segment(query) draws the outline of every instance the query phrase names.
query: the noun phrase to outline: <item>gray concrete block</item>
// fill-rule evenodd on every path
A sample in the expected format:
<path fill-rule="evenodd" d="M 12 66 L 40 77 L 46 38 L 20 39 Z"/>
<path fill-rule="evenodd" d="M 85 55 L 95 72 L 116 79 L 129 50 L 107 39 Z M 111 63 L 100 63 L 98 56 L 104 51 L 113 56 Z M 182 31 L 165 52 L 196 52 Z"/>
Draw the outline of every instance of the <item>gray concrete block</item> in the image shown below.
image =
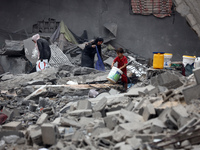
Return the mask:
<path fill-rule="evenodd" d="M 87 109 L 91 109 L 91 102 L 87 100 L 80 100 L 79 102 L 78 100 L 77 109 L 78 110 Z"/>
<path fill-rule="evenodd" d="M 103 97 L 103 98 L 99 100 L 99 101 L 93 108 L 93 109 L 95 112 L 100 111 L 102 111 L 106 106 L 107 102 L 107 98 Z"/>
<path fill-rule="evenodd" d="M 38 130 L 33 129 L 31 130 L 30 131 L 30 135 L 31 139 L 34 144 L 41 145 L 43 143 L 42 140 L 42 134 L 41 129 L 36 129 Z"/>
<path fill-rule="evenodd" d="M 195 68 L 197 69 L 193 69 L 194 76 L 196 80 L 197 84 L 200 84 L 200 68 Z"/>
<path fill-rule="evenodd" d="M 120 114 L 123 119 L 127 122 L 136 122 L 134 121 L 140 122 L 144 122 L 144 121 L 143 117 L 139 115 L 134 112 L 128 111 L 124 109 L 121 109 Z"/>
<path fill-rule="evenodd" d="M 48 115 L 45 113 L 43 113 L 38 119 L 36 123 L 38 125 L 42 125 L 42 124 L 47 122 L 48 120 Z"/>
<path fill-rule="evenodd" d="M 133 102 L 129 102 L 129 103 L 126 107 L 125 109 L 128 111 L 132 111 L 135 105 Z"/>
<path fill-rule="evenodd" d="M 15 130 L 16 131 L 21 129 L 22 127 L 22 126 L 21 122 L 9 122 L 9 123 L 2 125 L 2 128 L 6 130 Z"/>
<path fill-rule="evenodd" d="M 194 85 L 196 86 L 191 86 L 184 89 L 183 88 L 183 93 L 185 101 L 187 104 L 190 104 L 192 99 L 196 99 L 200 98 L 200 91 L 199 93 L 200 89 L 200 85 Z"/>
<path fill-rule="evenodd" d="M 185 118 L 189 117 L 189 114 L 187 112 L 186 108 L 182 105 L 178 105 L 178 106 L 172 108 L 171 115 L 176 121 L 180 118 L 183 117 L 181 118 Z"/>
<path fill-rule="evenodd" d="M 151 118 L 156 115 L 156 113 L 153 105 L 152 104 L 148 104 L 144 109 L 143 113 L 143 117 L 145 121 L 149 120 Z"/>
<path fill-rule="evenodd" d="M 57 128 L 54 124 L 48 123 L 44 123 L 44 125 L 43 123 L 41 127 L 42 135 L 42 139 L 44 144 L 48 145 L 52 145 L 56 144 L 58 136 Z"/>
<path fill-rule="evenodd" d="M 104 118 L 104 120 L 106 127 L 107 127 L 112 130 L 113 129 L 114 129 L 118 122 L 118 120 L 113 116 L 108 116 Z"/>
<path fill-rule="evenodd" d="M 80 110 L 75 110 L 68 113 L 70 116 L 81 117 L 83 116 L 88 117 L 92 116 L 92 110 L 90 109 L 83 109 L 85 110 L 82 109 Z"/>

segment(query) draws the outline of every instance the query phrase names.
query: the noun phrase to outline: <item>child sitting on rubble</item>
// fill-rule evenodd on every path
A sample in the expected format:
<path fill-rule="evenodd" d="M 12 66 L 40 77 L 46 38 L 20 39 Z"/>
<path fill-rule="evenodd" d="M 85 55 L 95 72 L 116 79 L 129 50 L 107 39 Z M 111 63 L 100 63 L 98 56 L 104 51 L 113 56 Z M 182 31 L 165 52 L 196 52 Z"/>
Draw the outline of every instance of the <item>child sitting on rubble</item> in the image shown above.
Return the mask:
<path fill-rule="evenodd" d="M 116 68 L 118 68 L 123 72 L 121 80 L 123 83 L 123 87 L 124 85 L 125 90 L 127 90 L 127 82 L 128 84 L 127 75 L 127 69 L 126 67 L 128 62 L 126 56 L 123 55 L 124 51 L 122 48 L 118 48 L 116 51 L 118 56 L 115 58 L 111 66 L 111 68 L 113 67 L 116 62 L 118 62 L 118 67 Z"/>

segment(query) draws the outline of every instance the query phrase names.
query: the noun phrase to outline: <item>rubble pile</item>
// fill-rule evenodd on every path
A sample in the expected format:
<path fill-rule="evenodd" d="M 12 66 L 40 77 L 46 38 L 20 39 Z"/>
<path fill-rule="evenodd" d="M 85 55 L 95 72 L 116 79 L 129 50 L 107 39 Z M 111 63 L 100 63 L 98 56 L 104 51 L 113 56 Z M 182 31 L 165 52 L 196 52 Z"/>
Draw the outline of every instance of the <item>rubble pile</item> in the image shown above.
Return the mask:
<path fill-rule="evenodd" d="M 0 75 L 0 95 L 0 149 L 69 149 L 73 150 L 78 149 L 112 149 L 116 150 L 121 149 L 138 149 L 142 150 L 165 149 L 191 149 L 196 150 L 200 148 L 200 110 L 199 91 L 193 88 L 198 88 L 200 79 L 198 75 L 200 71 L 200 69 L 194 70 L 194 74 L 188 77 L 185 77 L 172 70 L 165 70 L 164 73 L 154 76 L 144 82 L 139 82 L 130 88 L 125 92 L 121 92 L 122 86 L 115 84 L 115 85 L 108 83 L 107 78 L 108 72 L 101 72 L 94 69 L 88 68 L 75 67 L 70 65 L 66 65 L 56 68 L 49 68 L 43 71 L 29 74 L 22 74 L 15 76 L 8 73 Z M 192 98 L 189 97 L 192 93 Z"/>

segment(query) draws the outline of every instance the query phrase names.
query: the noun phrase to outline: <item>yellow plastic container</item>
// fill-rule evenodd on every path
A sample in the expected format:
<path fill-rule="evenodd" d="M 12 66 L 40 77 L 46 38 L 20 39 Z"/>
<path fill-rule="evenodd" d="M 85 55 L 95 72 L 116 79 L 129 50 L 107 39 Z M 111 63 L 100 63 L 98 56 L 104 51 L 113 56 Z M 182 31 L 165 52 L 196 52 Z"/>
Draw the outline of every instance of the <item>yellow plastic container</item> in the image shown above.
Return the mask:
<path fill-rule="evenodd" d="M 154 52 L 153 63 L 153 68 L 156 69 L 163 69 L 164 65 L 164 53 L 158 52 Z"/>

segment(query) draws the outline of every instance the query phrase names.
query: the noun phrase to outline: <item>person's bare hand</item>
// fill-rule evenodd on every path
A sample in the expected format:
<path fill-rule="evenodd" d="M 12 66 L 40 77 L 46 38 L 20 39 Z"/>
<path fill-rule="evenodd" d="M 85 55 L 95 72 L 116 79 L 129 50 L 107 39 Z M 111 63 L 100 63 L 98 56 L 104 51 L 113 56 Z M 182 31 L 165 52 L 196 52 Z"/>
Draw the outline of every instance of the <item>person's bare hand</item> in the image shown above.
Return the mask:
<path fill-rule="evenodd" d="M 95 46 L 97 45 L 92 45 L 93 48 L 97 47 Z"/>

